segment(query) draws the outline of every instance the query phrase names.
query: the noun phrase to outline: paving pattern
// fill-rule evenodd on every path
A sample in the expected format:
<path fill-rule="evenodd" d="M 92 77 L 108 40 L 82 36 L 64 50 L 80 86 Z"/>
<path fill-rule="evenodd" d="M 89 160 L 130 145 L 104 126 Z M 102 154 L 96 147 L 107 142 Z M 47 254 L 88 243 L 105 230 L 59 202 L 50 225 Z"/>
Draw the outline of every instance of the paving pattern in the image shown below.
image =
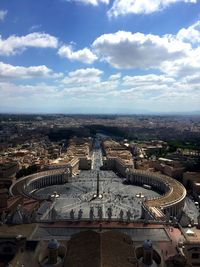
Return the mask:
<path fill-rule="evenodd" d="M 82 171 L 76 176 L 71 179 L 73 180 L 64 185 L 56 185 L 38 190 L 35 194 L 40 195 L 51 195 L 56 191 L 59 197 L 55 199 L 55 204 L 53 209 L 53 213 L 49 212 L 47 219 L 53 217 L 57 219 L 88 219 L 94 220 L 110 218 L 124 220 L 131 219 L 138 220 L 141 216 L 141 205 L 144 198 L 151 198 L 158 197 L 159 193 L 137 186 L 123 184 L 125 179 L 119 177 L 112 171 L 103 171 L 99 169 L 102 164 L 102 154 L 99 143 L 97 140 L 94 146 L 92 158 L 93 158 L 92 170 L 86 171 Z M 97 175 L 99 175 L 99 196 L 97 196 Z M 137 197 L 140 192 L 143 197 Z"/>

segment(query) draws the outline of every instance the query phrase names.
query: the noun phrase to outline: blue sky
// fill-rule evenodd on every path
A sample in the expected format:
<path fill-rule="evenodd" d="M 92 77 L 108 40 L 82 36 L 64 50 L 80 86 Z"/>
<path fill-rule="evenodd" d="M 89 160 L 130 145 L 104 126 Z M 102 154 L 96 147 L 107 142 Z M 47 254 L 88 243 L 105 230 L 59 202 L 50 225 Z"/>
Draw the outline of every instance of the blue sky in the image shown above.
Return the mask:
<path fill-rule="evenodd" d="M 200 0 L 194 0 L 37 0 L 0 0 L 0 112 L 91 113 L 120 113 L 193 111 L 200 110 Z"/>

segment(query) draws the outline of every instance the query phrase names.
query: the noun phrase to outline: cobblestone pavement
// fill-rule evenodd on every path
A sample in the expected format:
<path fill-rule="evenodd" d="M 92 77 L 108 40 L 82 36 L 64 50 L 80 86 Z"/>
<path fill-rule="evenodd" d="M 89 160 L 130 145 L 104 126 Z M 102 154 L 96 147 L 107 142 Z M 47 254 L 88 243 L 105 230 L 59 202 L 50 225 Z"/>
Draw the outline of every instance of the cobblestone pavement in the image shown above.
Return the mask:
<path fill-rule="evenodd" d="M 60 197 L 55 200 L 54 211 L 49 213 L 48 217 L 52 217 L 62 219 L 80 219 L 89 218 L 92 220 L 99 219 L 99 217 L 105 218 L 109 217 L 122 220 L 137 219 L 141 218 L 141 205 L 144 198 L 151 198 L 158 197 L 159 193 L 137 186 L 123 184 L 124 179 L 119 177 L 112 171 L 106 171 L 100 170 L 102 163 L 102 152 L 100 148 L 99 140 L 96 140 L 94 145 L 92 157 L 93 159 L 92 170 L 86 171 L 82 171 L 74 177 L 72 177 L 72 181 L 64 185 L 56 185 L 38 190 L 35 194 L 40 195 L 50 195 L 56 191 Z M 99 175 L 99 197 L 97 197 L 97 175 Z M 143 197 L 137 197 L 138 193 L 142 193 Z"/>
<path fill-rule="evenodd" d="M 94 170 L 89 171 L 83 171 L 71 182 L 64 185 L 57 185 L 48 187 L 37 191 L 36 195 L 50 195 L 55 191 L 61 196 L 55 200 L 56 202 L 54 207 L 57 218 L 70 219 L 70 212 L 73 208 L 74 214 L 74 218 L 77 219 L 80 208 L 82 211 L 82 218 L 89 218 L 91 208 L 93 208 L 94 215 L 94 219 L 98 219 L 98 211 L 100 207 L 102 210 L 102 218 L 108 218 L 108 209 L 112 208 L 112 218 L 120 218 L 120 212 L 123 211 L 123 219 L 126 219 L 128 210 L 130 210 L 132 219 L 138 219 L 141 215 L 141 204 L 144 198 L 138 198 L 136 194 L 140 193 L 147 198 L 152 198 L 160 195 L 152 190 L 148 190 L 142 187 L 123 184 L 123 179 L 119 178 L 113 171 L 99 171 L 100 180 L 99 184 L 100 188 L 99 192 L 102 198 L 94 198 L 96 191 L 96 177 L 98 171 Z"/>

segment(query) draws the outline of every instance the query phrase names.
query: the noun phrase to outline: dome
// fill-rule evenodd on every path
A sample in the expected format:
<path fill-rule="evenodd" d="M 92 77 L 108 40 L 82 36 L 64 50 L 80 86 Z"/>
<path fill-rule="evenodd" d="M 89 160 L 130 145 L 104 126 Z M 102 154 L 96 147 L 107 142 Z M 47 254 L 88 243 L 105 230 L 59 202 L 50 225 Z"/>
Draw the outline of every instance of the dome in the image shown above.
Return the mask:
<path fill-rule="evenodd" d="M 58 249 L 59 245 L 58 241 L 55 239 L 53 239 L 49 241 L 48 245 L 48 249 Z"/>
<path fill-rule="evenodd" d="M 145 240 L 143 244 L 143 248 L 147 250 L 153 249 L 152 248 L 152 241 L 150 240 Z"/>

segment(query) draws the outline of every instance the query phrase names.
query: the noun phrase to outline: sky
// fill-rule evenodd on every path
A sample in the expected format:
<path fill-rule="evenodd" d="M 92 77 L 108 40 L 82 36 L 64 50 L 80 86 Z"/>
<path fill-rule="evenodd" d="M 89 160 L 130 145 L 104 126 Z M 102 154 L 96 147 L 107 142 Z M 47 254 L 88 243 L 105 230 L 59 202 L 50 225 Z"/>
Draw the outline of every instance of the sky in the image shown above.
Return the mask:
<path fill-rule="evenodd" d="M 128 114 L 141 113 L 180 112 L 191 112 L 200 111 L 200 0 L 33 0 L 0 0 L 0 112 L 19 113 L 124 113 Z"/>

